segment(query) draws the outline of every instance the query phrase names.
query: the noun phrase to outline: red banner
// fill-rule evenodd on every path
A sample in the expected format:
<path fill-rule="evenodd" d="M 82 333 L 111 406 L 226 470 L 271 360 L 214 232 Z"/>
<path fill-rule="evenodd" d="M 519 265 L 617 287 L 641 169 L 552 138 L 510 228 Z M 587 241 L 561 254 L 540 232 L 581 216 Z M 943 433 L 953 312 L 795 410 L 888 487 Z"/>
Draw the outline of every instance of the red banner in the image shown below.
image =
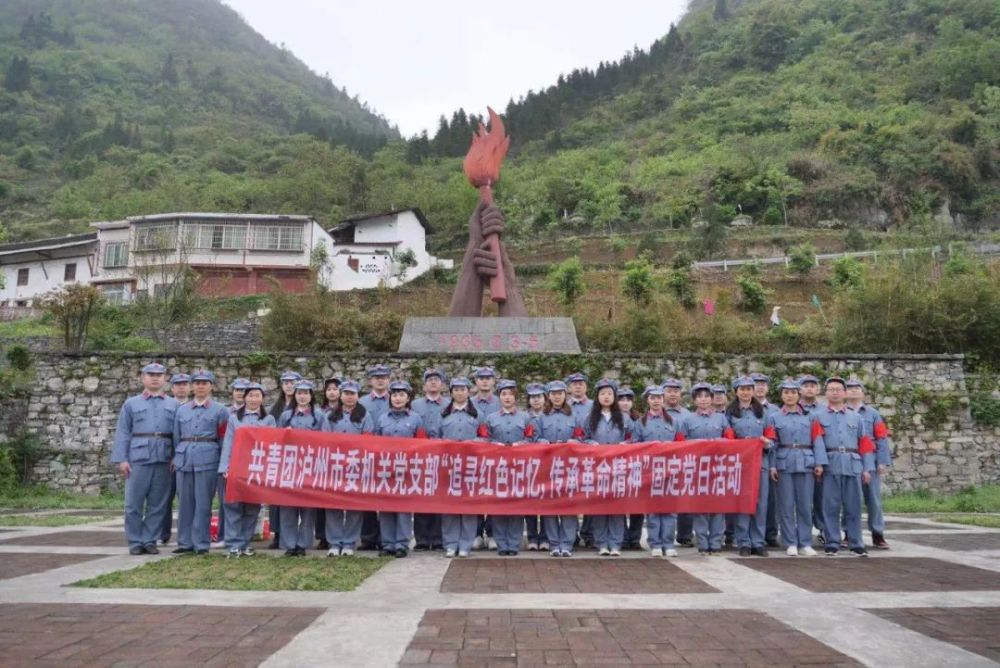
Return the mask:
<path fill-rule="evenodd" d="M 753 513 L 757 502 L 762 446 L 760 439 L 641 443 L 629 445 L 539 444 L 510 447 L 481 442 L 348 435 L 292 429 L 246 426 L 236 431 L 226 490 L 226 500 L 289 506 L 407 512 L 508 515 L 675 513 Z"/>

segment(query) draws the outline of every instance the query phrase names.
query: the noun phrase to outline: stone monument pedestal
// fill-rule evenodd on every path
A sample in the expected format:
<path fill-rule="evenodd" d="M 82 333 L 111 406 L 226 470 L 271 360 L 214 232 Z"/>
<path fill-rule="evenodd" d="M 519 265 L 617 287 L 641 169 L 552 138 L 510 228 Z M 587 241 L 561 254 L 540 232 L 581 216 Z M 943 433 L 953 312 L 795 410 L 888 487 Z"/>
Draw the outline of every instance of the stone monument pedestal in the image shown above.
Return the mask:
<path fill-rule="evenodd" d="M 566 317 L 411 317 L 406 320 L 399 346 L 399 353 L 581 353 L 572 319 Z"/>

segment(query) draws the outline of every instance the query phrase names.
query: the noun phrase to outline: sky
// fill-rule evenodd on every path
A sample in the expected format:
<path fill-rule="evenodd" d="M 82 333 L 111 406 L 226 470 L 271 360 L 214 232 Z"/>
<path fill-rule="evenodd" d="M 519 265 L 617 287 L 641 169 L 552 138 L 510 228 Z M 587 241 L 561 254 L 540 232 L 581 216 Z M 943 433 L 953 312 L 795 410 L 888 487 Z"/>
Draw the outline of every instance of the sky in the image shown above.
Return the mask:
<path fill-rule="evenodd" d="M 463 107 L 467 112 L 484 114 L 487 104 L 502 112 L 509 100 L 555 83 L 558 75 L 579 67 L 596 67 L 600 61 L 616 60 L 636 46 L 645 48 L 668 31 L 670 24 L 681 19 L 687 0 L 616 0 L 610 3 L 591 0 L 510 0 L 492 5 L 444 0 L 429 2 L 391 0 L 223 0 L 269 41 L 284 45 L 318 74 L 328 73 L 335 84 L 344 87 L 398 127 L 407 138 L 426 128 L 432 137 L 440 117 Z"/>

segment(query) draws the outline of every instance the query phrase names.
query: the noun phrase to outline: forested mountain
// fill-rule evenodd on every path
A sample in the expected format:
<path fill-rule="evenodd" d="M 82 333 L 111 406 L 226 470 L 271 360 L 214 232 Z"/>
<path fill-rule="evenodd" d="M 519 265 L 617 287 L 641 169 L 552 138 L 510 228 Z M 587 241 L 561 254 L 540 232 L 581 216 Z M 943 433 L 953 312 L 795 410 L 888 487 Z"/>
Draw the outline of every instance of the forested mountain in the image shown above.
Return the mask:
<path fill-rule="evenodd" d="M 510 101 L 484 100 L 482 109 L 448 112 L 434 133 L 398 141 L 390 127 L 282 50 L 268 44 L 216 0 L 135 1 L 119 0 L 8 0 L 0 5 L 0 62 L 6 70 L 0 101 L 0 213 L 16 237 L 78 228 L 90 220 L 176 209 L 299 212 L 330 222 L 345 214 L 388 207 L 421 206 L 434 226 L 439 245 L 457 240 L 476 196 L 461 174 L 461 157 L 487 102 L 504 113 L 514 142 L 496 193 L 514 236 L 596 230 L 661 229 L 699 222 L 724 223 L 742 211 L 760 224 L 809 226 L 834 219 L 866 227 L 921 226 L 946 207 L 962 227 L 1000 226 L 1000 3 L 991 0 L 695 0 L 678 26 L 663 26 L 663 38 L 614 62 L 566 73 L 550 87 Z"/>
<path fill-rule="evenodd" d="M 134 206 L 149 210 L 138 193 L 164 184 L 173 175 L 183 180 L 206 179 L 201 188 L 214 189 L 213 177 L 243 172 L 251 161 L 264 170 L 278 168 L 270 151 L 295 133 L 308 132 L 331 144 L 368 156 L 398 134 L 393 126 L 327 77 L 315 74 L 286 49 L 269 43 L 242 20 L 236 12 L 216 0 L 2 0 L 0 7 L 0 212 L 19 235 L 32 233 L 39 222 L 136 213 Z M 87 181 L 103 174 L 116 181 L 110 194 L 104 187 L 95 191 Z M 108 195 L 125 195 L 124 205 L 102 210 L 101 202 Z M 248 202 L 214 202 L 207 193 L 203 206 L 248 208 Z M 167 194 L 159 199 L 163 207 L 173 209 Z"/>

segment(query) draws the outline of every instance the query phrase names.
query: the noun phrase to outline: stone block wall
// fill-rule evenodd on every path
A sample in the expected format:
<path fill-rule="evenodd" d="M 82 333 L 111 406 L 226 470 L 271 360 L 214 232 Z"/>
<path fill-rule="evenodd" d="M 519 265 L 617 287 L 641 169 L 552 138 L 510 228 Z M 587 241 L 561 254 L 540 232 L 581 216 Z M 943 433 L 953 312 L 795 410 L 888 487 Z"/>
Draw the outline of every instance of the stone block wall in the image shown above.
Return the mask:
<path fill-rule="evenodd" d="M 477 355 L 304 354 L 255 352 L 248 355 L 123 354 L 119 353 L 71 355 L 41 352 L 35 356 L 36 387 L 25 401 L 26 415 L 17 422 L 38 435 L 47 453 L 34 470 L 38 482 L 65 489 L 94 492 L 120 485 L 108 460 L 118 410 L 126 397 L 140 390 L 138 369 L 151 360 L 163 361 L 171 372 L 208 368 L 219 378 L 217 397 L 227 402 L 226 386 L 238 375 L 262 381 L 274 401 L 280 371 L 292 368 L 317 381 L 332 375 L 363 379 L 366 367 L 383 362 L 419 387 L 422 369 L 434 365 L 449 374 L 468 374 L 476 365 L 489 364 L 521 383 L 550 380 L 581 369 L 594 379 L 606 374 L 641 391 L 645 385 L 675 375 L 688 386 L 699 380 L 725 382 L 742 373 L 762 371 L 777 379 L 808 372 L 822 377 L 835 374 L 859 376 L 866 385 L 870 401 L 882 411 L 893 432 L 895 467 L 886 481 L 889 491 L 925 489 L 950 492 L 972 484 L 1000 483 L 1000 430 L 979 428 L 972 422 L 962 356 L 790 355 L 754 357 L 685 354 Z M 3 420 L 0 429 L 11 428 Z"/>

